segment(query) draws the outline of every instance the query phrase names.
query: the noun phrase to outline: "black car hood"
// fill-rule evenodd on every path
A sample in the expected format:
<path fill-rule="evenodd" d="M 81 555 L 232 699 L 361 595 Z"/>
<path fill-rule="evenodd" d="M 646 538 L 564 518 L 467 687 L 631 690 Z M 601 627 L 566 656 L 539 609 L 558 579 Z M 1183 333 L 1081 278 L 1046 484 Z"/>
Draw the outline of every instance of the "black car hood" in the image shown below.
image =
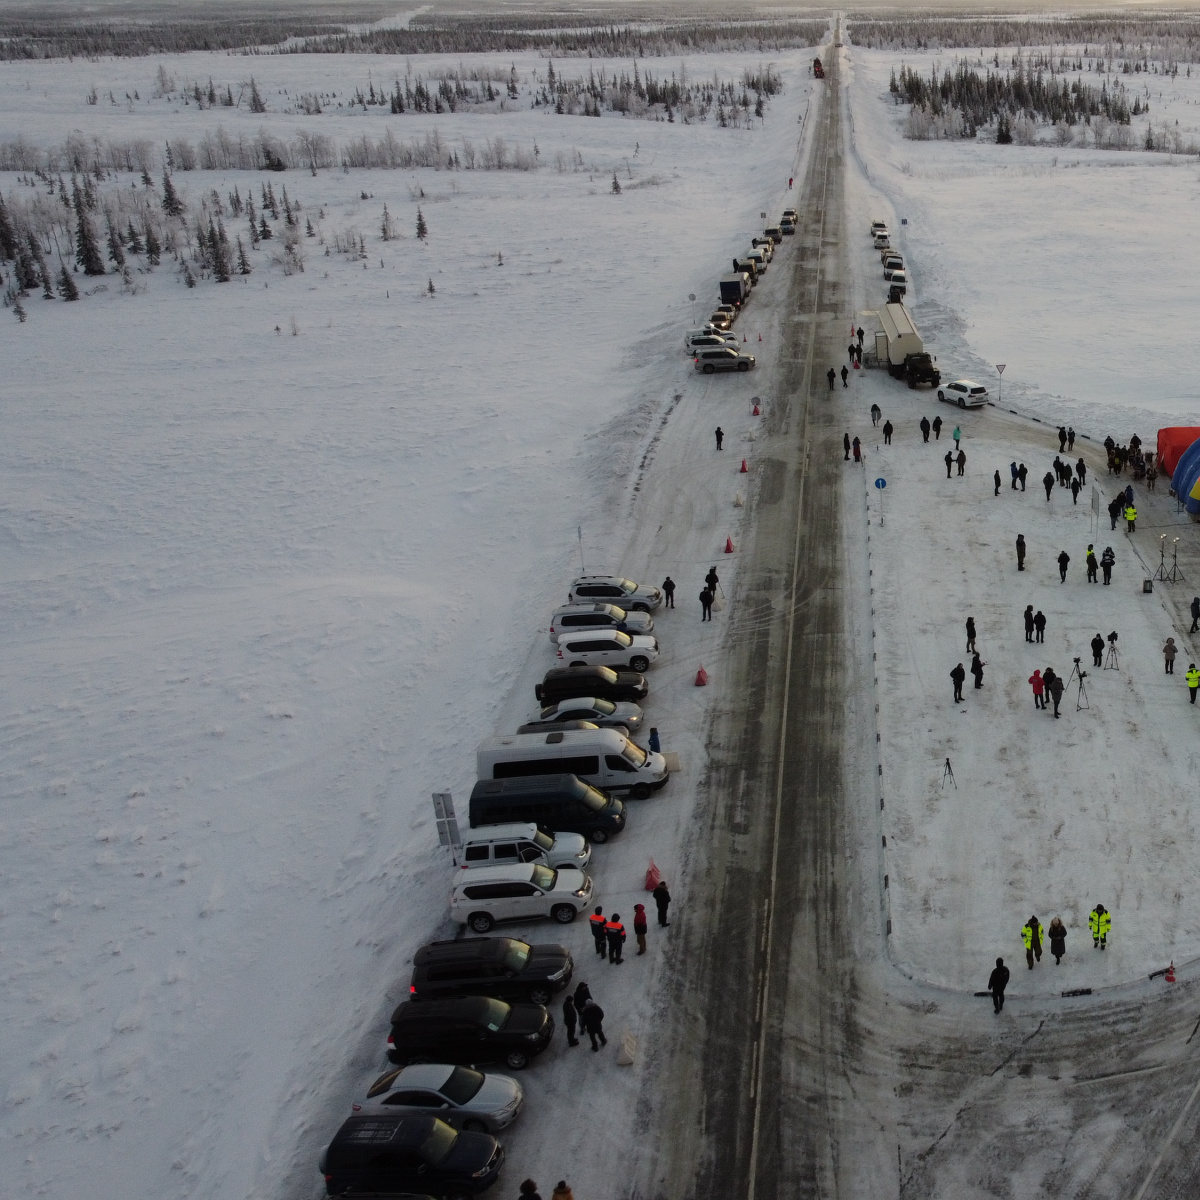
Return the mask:
<path fill-rule="evenodd" d="M 513 1005 L 510 1017 L 506 1023 L 503 1032 L 507 1035 L 520 1035 L 542 1032 L 548 1018 L 548 1011 L 542 1005 L 519 1003 Z"/>
<path fill-rule="evenodd" d="M 558 944 L 531 945 L 529 958 L 522 975 L 531 978 L 542 978 L 554 973 L 566 965 L 572 965 L 571 954 L 565 946 Z"/>
<path fill-rule="evenodd" d="M 476 1132 L 460 1132 L 449 1154 L 438 1165 L 439 1171 L 451 1171 L 456 1173 L 471 1174 L 486 1167 L 497 1147 L 496 1139 L 490 1135 Z"/>

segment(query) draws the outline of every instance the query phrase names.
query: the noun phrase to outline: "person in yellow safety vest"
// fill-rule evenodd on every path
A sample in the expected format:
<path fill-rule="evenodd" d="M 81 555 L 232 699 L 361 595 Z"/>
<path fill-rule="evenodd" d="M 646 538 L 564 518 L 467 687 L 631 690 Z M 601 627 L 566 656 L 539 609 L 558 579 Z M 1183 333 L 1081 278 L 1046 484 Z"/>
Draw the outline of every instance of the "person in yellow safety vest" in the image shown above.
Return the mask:
<path fill-rule="evenodd" d="M 1200 687 L 1200 672 L 1195 663 L 1191 663 L 1185 677 L 1190 693 L 1190 703 L 1196 704 L 1197 691 Z"/>
<path fill-rule="evenodd" d="M 1111 928 L 1111 915 L 1102 904 L 1098 904 L 1094 910 L 1089 914 L 1089 925 L 1094 941 L 1094 948 L 1105 949 L 1107 936 Z"/>
<path fill-rule="evenodd" d="M 1134 532 L 1137 515 L 1136 507 L 1131 503 L 1126 506 L 1124 513 L 1124 517 L 1127 522 L 1127 532 Z"/>
<path fill-rule="evenodd" d="M 1042 950 L 1042 929 L 1035 914 L 1022 928 L 1022 936 L 1026 952 L 1028 968 L 1033 970 L 1035 959 L 1040 961 Z"/>

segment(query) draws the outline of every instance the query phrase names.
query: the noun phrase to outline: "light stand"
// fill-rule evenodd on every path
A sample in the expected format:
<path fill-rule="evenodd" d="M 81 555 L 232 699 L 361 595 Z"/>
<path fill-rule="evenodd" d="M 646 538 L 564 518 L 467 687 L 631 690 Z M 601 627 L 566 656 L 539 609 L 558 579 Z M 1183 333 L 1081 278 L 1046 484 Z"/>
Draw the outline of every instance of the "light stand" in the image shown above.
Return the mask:
<path fill-rule="evenodd" d="M 1180 537 L 1173 537 L 1173 564 L 1172 569 L 1167 578 L 1171 582 L 1186 582 L 1186 578 L 1178 566 L 1177 557 L 1178 553 L 1177 546 Z"/>
<path fill-rule="evenodd" d="M 1160 565 L 1153 578 L 1159 581 L 1168 581 L 1168 576 L 1165 567 L 1165 546 L 1166 534 L 1160 534 Z"/>

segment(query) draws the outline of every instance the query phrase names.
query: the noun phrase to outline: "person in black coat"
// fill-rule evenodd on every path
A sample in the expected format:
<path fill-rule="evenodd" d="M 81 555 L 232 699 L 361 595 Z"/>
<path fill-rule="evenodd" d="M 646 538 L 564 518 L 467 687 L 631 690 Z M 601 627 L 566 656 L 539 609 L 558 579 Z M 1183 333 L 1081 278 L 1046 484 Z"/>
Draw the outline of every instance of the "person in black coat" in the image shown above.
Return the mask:
<path fill-rule="evenodd" d="M 940 415 L 936 415 L 931 427 L 935 436 L 935 440 L 940 440 L 940 433 L 943 423 Z"/>
<path fill-rule="evenodd" d="M 627 937 L 626 931 L 619 918 L 619 914 L 614 912 L 611 917 L 606 927 L 606 933 L 608 948 L 608 962 L 615 964 L 623 964 L 623 947 Z"/>
<path fill-rule="evenodd" d="M 587 1032 L 590 1039 L 593 1052 L 598 1052 L 600 1044 L 607 1045 L 607 1040 L 603 1031 L 604 1012 L 594 1000 L 589 999 L 585 1004 L 580 1014 L 580 1019 L 583 1030 Z"/>
<path fill-rule="evenodd" d="M 1004 965 L 1004 961 L 1001 957 L 996 959 L 996 966 L 991 973 L 988 983 L 988 989 L 992 995 L 995 1013 L 1001 1012 L 1004 1004 L 1004 993 L 1010 978 L 1010 970 Z"/>
<path fill-rule="evenodd" d="M 851 442 L 848 432 L 845 432 L 843 438 L 844 460 L 848 462 L 850 455 Z"/>
<path fill-rule="evenodd" d="M 1053 699 L 1054 711 L 1053 715 L 1057 719 L 1060 717 L 1059 706 L 1064 690 L 1064 684 L 1062 679 L 1055 672 L 1049 686 L 1050 693 Z"/>
<path fill-rule="evenodd" d="M 657 909 L 659 927 L 665 927 L 669 925 L 668 916 L 668 911 L 671 900 L 671 896 L 666 881 L 661 879 L 654 889 L 652 893 Z"/>
<path fill-rule="evenodd" d="M 520 1200 L 541 1200 L 537 1185 L 532 1179 L 527 1179 L 519 1185 L 519 1190 Z"/>
<path fill-rule="evenodd" d="M 1070 560 L 1070 557 L 1064 549 L 1057 558 L 1060 574 L 1060 583 L 1065 583 L 1066 575 Z"/>
<path fill-rule="evenodd" d="M 962 691 L 965 680 L 966 672 L 961 662 L 949 673 L 954 685 L 954 702 L 959 702 L 963 701 L 963 696 Z"/>
<path fill-rule="evenodd" d="M 1019 571 L 1024 571 L 1024 561 L 1026 553 L 1026 546 L 1023 534 L 1018 534 L 1016 541 L 1016 551 Z"/>
<path fill-rule="evenodd" d="M 1200 596 L 1195 596 L 1190 607 L 1190 613 L 1192 617 L 1192 623 L 1189 632 L 1196 632 L 1200 625 Z"/>
<path fill-rule="evenodd" d="M 1073 427 L 1068 427 L 1067 434 L 1067 450 L 1072 452 L 1076 436 Z"/>
<path fill-rule="evenodd" d="M 848 382 L 849 370 L 846 365 L 843 365 L 840 372 L 844 388 L 848 388 Z"/>
<path fill-rule="evenodd" d="M 829 384 L 829 388 L 831 392 L 834 391 L 836 379 L 836 372 L 835 368 L 831 366 L 828 370 L 827 377 Z"/>
<path fill-rule="evenodd" d="M 931 427 L 927 417 L 923 416 L 920 422 L 920 427 L 923 437 L 923 441 L 927 444 Z"/>
<path fill-rule="evenodd" d="M 719 582 L 719 577 L 715 570 L 714 565 L 705 576 L 705 582 L 710 592 L 716 595 Z"/>
<path fill-rule="evenodd" d="M 1066 427 L 1059 427 L 1058 431 L 1058 435 L 1060 446 L 1060 453 L 1066 449 L 1067 435 Z"/>
<path fill-rule="evenodd" d="M 1101 557 L 1100 564 L 1103 575 L 1103 585 L 1109 585 L 1111 581 L 1111 574 L 1115 561 L 1115 555 L 1111 547 L 1106 547 Z"/>
<path fill-rule="evenodd" d="M 575 1046 L 579 1044 L 576 1034 L 577 1019 L 578 1015 L 572 995 L 568 994 L 563 1003 L 562 1007 L 564 1024 L 569 1046 Z"/>
<path fill-rule="evenodd" d="M 983 669 L 986 664 L 981 659 L 980 655 L 976 652 L 973 657 L 970 670 L 974 678 L 974 685 L 975 689 L 982 689 Z"/>
<path fill-rule="evenodd" d="M 894 429 L 892 424 L 889 419 L 883 424 L 884 443 L 890 446 Z"/>
<path fill-rule="evenodd" d="M 1085 560 L 1087 569 L 1087 582 L 1094 583 L 1098 582 L 1098 561 L 1094 551 L 1094 546 L 1089 543 Z"/>
<path fill-rule="evenodd" d="M 712 621 L 711 613 L 714 596 L 711 591 L 706 588 L 699 594 L 699 601 L 702 606 L 702 621 Z"/>
<path fill-rule="evenodd" d="M 717 450 L 720 451 L 723 449 L 723 443 L 724 433 L 721 427 L 719 425 L 714 432 Z"/>
<path fill-rule="evenodd" d="M 662 585 L 662 590 L 664 594 L 664 607 L 675 608 L 673 599 L 676 586 L 672 578 L 668 575 L 665 579 Z"/>
<path fill-rule="evenodd" d="M 1036 636 L 1035 641 L 1039 643 L 1044 642 L 1044 633 L 1047 622 L 1045 615 L 1039 609 L 1035 614 L 1033 619 L 1036 632 Z"/>
<path fill-rule="evenodd" d="M 951 473 L 953 462 L 953 453 L 948 450 L 944 460 L 946 465 L 947 475 L 947 479 L 951 479 Z"/>
<path fill-rule="evenodd" d="M 1046 498 L 1048 503 L 1051 498 L 1055 480 L 1052 472 L 1048 471 L 1042 481 L 1046 491 Z"/>
<path fill-rule="evenodd" d="M 1085 462 L 1081 456 L 1076 463 L 1076 472 L 1079 478 L 1081 485 L 1086 486 L 1086 474 L 1087 468 Z"/>
<path fill-rule="evenodd" d="M 999 495 L 1002 482 L 1000 472 L 997 468 L 994 474 L 994 497 Z"/>
<path fill-rule="evenodd" d="M 588 984 L 582 980 L 574 990 L 574 997 L 576 1012 L 581 1015 L 584 1007 L 592 998 Z"/>
<path fill-rule="evenodd" d="M 1101 635 L 1097 633 L 1090 644 L 1093 656 L 1093 665 L 1100 668 L 1102 664 L 1102 657 L 1104 646 L 1104 642 Z"/>
<path fill-rule="evenodd" d="M 1026 486 L 1026 482 L 1028 475 L 1028 470 L 1024 464 L 1020 462 L 1018 469 L 1018 479 L 1020 483 L 1020 490 L 1024 493 Z"/>
<path fill-rule="evenodd" d="M 1026 642 L 1032 643 L 1034 631 L 1034 613 L 1032 604 L 1029 604 L 1023 614 Z"/>
<path fill-rule="evenodd" d="M 1070 484 L 1070 488 L 1073 498 L 1073 503 L 1077 504 L 1079 494 L 1081 490 L 1081 482 L 1077 479 L 1073 478 Z"/>
<path fill-rule="evenodd" d="M 971 652 L 975 651 L 976 631 L 975 623 L 973 616 L 969 616 L 966 621 L 965 625 L 966 631 L 966 651 Z"/>

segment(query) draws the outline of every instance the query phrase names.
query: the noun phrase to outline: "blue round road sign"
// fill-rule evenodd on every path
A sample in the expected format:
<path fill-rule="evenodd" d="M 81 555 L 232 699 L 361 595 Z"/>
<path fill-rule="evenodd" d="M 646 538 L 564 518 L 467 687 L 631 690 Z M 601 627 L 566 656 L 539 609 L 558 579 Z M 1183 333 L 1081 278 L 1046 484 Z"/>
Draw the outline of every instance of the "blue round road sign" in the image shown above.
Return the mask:
<path fill-rule="evenodd" d="M 875 480 L 874 484 L 875 488 L 881 490 L 886 487 L 886 480 L 881 477 Z"/>

